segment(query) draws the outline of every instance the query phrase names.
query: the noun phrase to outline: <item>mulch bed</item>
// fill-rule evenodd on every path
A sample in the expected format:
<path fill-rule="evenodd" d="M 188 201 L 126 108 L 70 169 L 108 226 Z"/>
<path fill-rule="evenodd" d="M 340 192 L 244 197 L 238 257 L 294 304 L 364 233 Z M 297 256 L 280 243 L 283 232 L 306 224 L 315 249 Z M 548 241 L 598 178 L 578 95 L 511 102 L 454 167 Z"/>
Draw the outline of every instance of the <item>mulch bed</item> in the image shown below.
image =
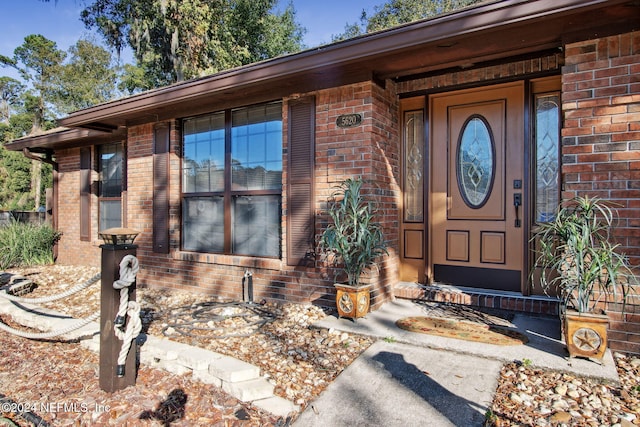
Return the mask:
<path fill-rule="evenodd" d="M 74 343 L 59 341 L 32 341 L 0 332 L 0 396 L 0 425 L 4 425 L 3 418 L 12 420 L 15 425 L 22 426 L 35 425 L 10 410 L 15 409 L 30 409 L 33 415 L 41 418 L 50 425 L 61 426 L 90 425 L 94 426 L 153 425 L 192 426 L 274 426 L 285 425 L 286 421 L 230 396 L 217 387 L 193 380 L 190 375 L 175 375 L 162 370 L 141 366 L 134 386 L 111 393 L 101 390 L 98 383 L 99 367 L 98 355 Z M 0 320 L 14 327 L 25 328 L 13 323 L 6 317 Z"/>

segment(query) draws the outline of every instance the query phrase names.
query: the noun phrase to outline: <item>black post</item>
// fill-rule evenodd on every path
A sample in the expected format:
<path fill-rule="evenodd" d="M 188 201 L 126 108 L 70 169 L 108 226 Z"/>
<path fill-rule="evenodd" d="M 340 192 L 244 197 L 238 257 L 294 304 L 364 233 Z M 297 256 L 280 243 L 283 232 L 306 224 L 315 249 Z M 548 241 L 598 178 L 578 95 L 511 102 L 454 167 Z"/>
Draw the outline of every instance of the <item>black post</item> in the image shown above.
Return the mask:
<path fill-rule="evenodd" d="M 135 339 L 131 344 L 125 364 L 125 371 L 124 376 L 117 376 L 118 358 L 122 344 L 114 332 L 114 321 L 119 310 L 120 298 L 120 290 L 114 289 L 113 284 L 119 278 L 120 263 L 126 255 L 136 256 L 137 245 L 131 244 L 105 244 L 100 246 L 102 250 L 101 269 L 101 286 L 100 349 L 99 378 L 100 388 L 108 392 L 116 391 L 135 384 L 136 376 L 136 358 L 137 348 Z M 129 288 L 129 301 L 136 301 L 136 283 L 134 282 Z"/>

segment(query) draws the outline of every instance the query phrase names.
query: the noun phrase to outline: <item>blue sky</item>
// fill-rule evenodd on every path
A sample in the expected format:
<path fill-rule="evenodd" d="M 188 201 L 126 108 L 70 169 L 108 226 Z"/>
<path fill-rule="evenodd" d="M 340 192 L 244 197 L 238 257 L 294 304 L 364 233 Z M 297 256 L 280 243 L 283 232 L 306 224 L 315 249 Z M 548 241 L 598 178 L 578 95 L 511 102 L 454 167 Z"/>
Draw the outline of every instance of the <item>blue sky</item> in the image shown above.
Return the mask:
<path fill-rule="evenodd" d="M 85 1 L 81 0 L 61 0 L 45 3 L 38 0 L 0 0 L 0 54 L 12 58 L 14 49 L 24 41 L 24 37 L 30 34 L 40 34 L 57 43 L 59 49 L 66 50 L 80 38 L 91 34 L 84 27 L 80 20 L 80 12 Z M 375 5 L 383 4 L 386 0 L 292 0 L 297 13 L 297 21 L 308 29 L 303 42 L 309 47 L 314 47 L 331 41 L 331 36 L 343 32 L 345 24 L 358 21 L 363 9 L 372 14 Z M 9 68 L 0 68 L 0 76 L 8 75 L 14 76 Z M 279 7 L 282 11 L 287 4 L 288 0 L 280 0 Z"/>

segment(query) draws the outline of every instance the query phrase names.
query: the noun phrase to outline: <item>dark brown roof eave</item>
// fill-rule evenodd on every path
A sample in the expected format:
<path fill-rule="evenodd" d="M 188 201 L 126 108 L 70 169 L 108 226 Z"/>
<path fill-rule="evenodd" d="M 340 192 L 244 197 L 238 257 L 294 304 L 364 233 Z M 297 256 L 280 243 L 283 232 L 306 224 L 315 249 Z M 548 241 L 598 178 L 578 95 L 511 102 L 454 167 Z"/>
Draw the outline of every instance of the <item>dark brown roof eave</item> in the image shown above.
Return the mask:
<path fill-rule="evenodd" d="M 158 112 L 173 105 L 181 105 L 214 95 L 221 97 L 233 97 L 237 93 L 249 93 L 260 85 L 271 85 L 272 93 L 279 95 L 288 90 L 291 94 L 305 89 L 292 86 L 292 82 L 312 79 L 320 73 L 327 75 L 333 73 L 338 74 L 360 69 L 358 78 L 379 76 L 390 77 L 394 71 L 374 68 L 383 62 L 375 59 L 400 55 L 405 51 L 429 44 L 438 44 L 472 34 L 476 36 L 540 21 L 549 16 L 569 15 L 573 12 L 624 4 L 627 0 L 541 0 L 533 1 L 515 0 L 486 3 L 457 12 L 323 47 L 230 70 L 206 77 L 176 84 L 100 105 L 73 113 L 59 121 L 62 126 L 75 127 L 113 127 L 126 125 L 132 121 L 153 121 Z M 547 49 L 562 42 L 557 37 L 535 46 L 535 41 L 530 41 L 528 49 Z M 334 85 L 346 81 L 326 80 L 324 86 Z M 314 89 L 323 88 L 322 83 L 317 83 Z"/>
<path fill-rule="evenodd" d="M 45 132 L 41 134 L 23 137 L 12 141 L 4 145 L 5 148 L 12 151 L 21 151 L 26 148 L 35 153 L 44 153 L 56 150 L 81 146 L 86 144 L 87 141 L 91 141 L 91 143 L 111 141 L 124 135 L 124 129 L 113 132 L 105 132 L 89 129 L 60 127 Z"/>

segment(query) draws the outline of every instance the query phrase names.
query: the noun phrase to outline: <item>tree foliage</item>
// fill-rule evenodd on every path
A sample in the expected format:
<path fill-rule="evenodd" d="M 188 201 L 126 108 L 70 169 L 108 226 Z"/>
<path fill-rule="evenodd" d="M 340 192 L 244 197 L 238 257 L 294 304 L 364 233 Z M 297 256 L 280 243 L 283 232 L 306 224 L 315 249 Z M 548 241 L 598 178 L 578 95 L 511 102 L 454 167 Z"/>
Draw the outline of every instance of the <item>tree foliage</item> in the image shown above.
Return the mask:
<path fill-rule="evenodd" d="M 56 79 L 60 72 L 60 68 L 66 56 L 65 52 L 57 48 L 56 43 L 38 34 L 33 34 L 25 37 L 23 44 L 15 48 L 13 58 L 1 57 L 2 63 L 16 69 L 28 88 L 22 95 L 22 114 L 9 120 L 8 135 L 24 130 L 15 125 L 18 120 L 23 125 L 25 118 L 31 118 L 31 129 L 28 134 L 37 134 L 48 127 L 47 122 L 53 119 L 51 103 L 57 86 Z M 6 177 L 6 184 L 2 197 L 12 203 L 22 207 L 36 207 L 40 206 L 44 190 L 43 183 L 49 178 L 50 170 L 42 167 L 42 163 L 38 161 L 30 161 L 23 158 L 19 160 L 13 154 L 3 153 L 1 166 Z M 25 173 L 22 159 L 26 160 L 29 169 Z"/>
<path fill-rule="evenodd" d="M 80 39 L 65 52 L 57 48 L 57 44 L 41 35 L 34 34 L 26 36 L 23 43 L 15 49 L 13 58 L 0 57 L 0 64 L 11 67 L 17 70 L 23 82 L 5 77 L 0 78 L 0 100 L 7 102 L 0 104 L 5 110 L 11 103 L 21 102 L 27 112 L 33 113 L 33 132 L 47 129 L 44 121 L 51 121 L 59 115 L 111 100 L 117 95 L 116 86 L 119 69 L 115 64 L 109 51 L 90 40 Z M 0 115 L 1 120 L 5 115 Z"/>
<path fill-rule="evenodd" d="M 2 146 L 0 149 L 0 182 L 2 182 L 2 186 L 0 186 L 0 209 L 10 210 L 11 209 L 32 209 L 34 206 L 34 199 L 31 193 L 31 161 L 25 157 L 19 152 L 8 151 Z M 30 114 L 19 113 L 15 113 L 10 118 L 8 123 L 0 123 L 0 141 L 9 141 L 27 134 L 30 130 L 32 126 L 32 118 Z"/>
<path fill-rule="evenodd" d="M 111 53 L 104 48 L 89 40 L 82 39 L 68 49 L 68 61 L 61 65 L 54 80 L 57 84 L 52 89 L 52 101 L 57 112 L 67 114 L 73 111 L 99 104 L 113 99 L 116 93 L 116 82 L 118 75 L 118 70 L 113 61 Z"/>
<path fill-rule="evenodd" d="M 121 53 L 127 45 L 132 48 L 139 70 L 128 68 L 126 88 L 131 91 L 133 82 L 139 81 L 139 74 L 144 74 L 145 86 L 155 87 L 201 76 L 299 50 L 301 46 L 303 31 L 295 21 L 295 12 L 291 4 L 281 13 L 273 13 L 277 0 L 96 0 L 83 10 L 81 17 L 87 28 L 95 28 L 103 37 L 108 46 Z"/>
<path fill-rule="evenodd" d="M 52 187 L 52 179 L 51 166 L 37 162 L 40 167 L 35 171 L 40 179 L 34 180 L 34 163 L 20 152 L 9 151 L 4 148 L 4 143 L 27 135 L 31 132 L 33 124 L 33 107 L 39 103 L 38 99 L 29 93 L 23 93 L 20 102 L 14 106 L 13 113 L 9 119 L 8 123 L 0 123 L 0 148 L 0 202 L 0 209 L 7 210 L 30 210 L 35 208 L 44 198 L 45 189 Z M 54 125 L 50 122 L 45 122 L 45 129 Z"/>
<path fill-rule="evenodd" d="M 20 103 L 20 96 L 24 89 L 24 85 L 18 81 L 10 77 L 3 76 L 5 77 L 0 77 L 0 123 L 8 124 L 11 116 L 12 108 Z"/>
<path fill-rule="evenodd" d="M 66 55 L 64 51 L 58 49 L 56 43 L 38 34 L 33 34 L 25 37 L 23 44 L 17 47 L 14 51 L 13 65 L 26 83 L 31 85 L 29 92 L 33 94 L 33 100 L 37 101 L 32 105 L 33 121 L 32 132 L 37 132 L 41 130 L 45 119 L 50 108 L 50 104 L 55 86 L 55 81 L 61 65 Z"/>
<path fill-rule="evenodd" d="M 295 21 L 295 11 L 291 4 L 282 12 L 273 12 L 278 0 L 91 0 L 80 17 L 87 27 L 97 29 L 108 47 L 120 52 L 129 47 L 133 50 L 136 63 L 117 67 L 110 52 L 91 40 L 80 40 L 66 52 L 58 48 L 55 42 L 37 34 L 27 36 L 11 57 L 0 55 L 0 66 L 11 67 L 18 71 L 21 81 L 0 76 L 0 144 L 55 127 L 55 117 L 111 100 L 121 93 L 129 94 L 251 63 L 301 49 L 303 30 Z M 52 180 L 50 166 L 30 161 L 20 153 L 10 152 L 0 145 L 0 209 L 27 209 L 39 206 L 46 186 L 50 186 Z"/>
<path fill-rule="evenodd" d="M 1 142 L 7 142 L 31 134 L 35 134 L 55 126 L 53 107 L 54 94 L 59 86 L 58 78 L 66 53 L 57 48 L 57 44 L 41 35 L 34 34 L 25 37 L 23 44 L 15 48 L 13 58 L 4 57 L 0 58 L 3 65 L 15 68 L 22 79 L 22 83 L 7 77 L 0 79 L 2 94 L 5 120 L 0 129 Z M 43 166 L 41 162 L 29 160 L 20 153 L 6 151 L 3 147 L 0 151 L 0 177 L 3 183 L 0 193 L 0 206 L 7 209 L 31 209 L 40 205 L 46 187 L 51 185 L 51 167 Z"/>
<path fill-rule="evenodd" d="M 344 33 L 333 36 L 333 42 L 347 39 L 411 22 L 432 17 L 466 7 L 480 2 L 482 0 L 390 0 L 380 6 L 375 6 L 373 15 L 370 16 L 363 10 L 359 23 L 346 24 Z"/>

